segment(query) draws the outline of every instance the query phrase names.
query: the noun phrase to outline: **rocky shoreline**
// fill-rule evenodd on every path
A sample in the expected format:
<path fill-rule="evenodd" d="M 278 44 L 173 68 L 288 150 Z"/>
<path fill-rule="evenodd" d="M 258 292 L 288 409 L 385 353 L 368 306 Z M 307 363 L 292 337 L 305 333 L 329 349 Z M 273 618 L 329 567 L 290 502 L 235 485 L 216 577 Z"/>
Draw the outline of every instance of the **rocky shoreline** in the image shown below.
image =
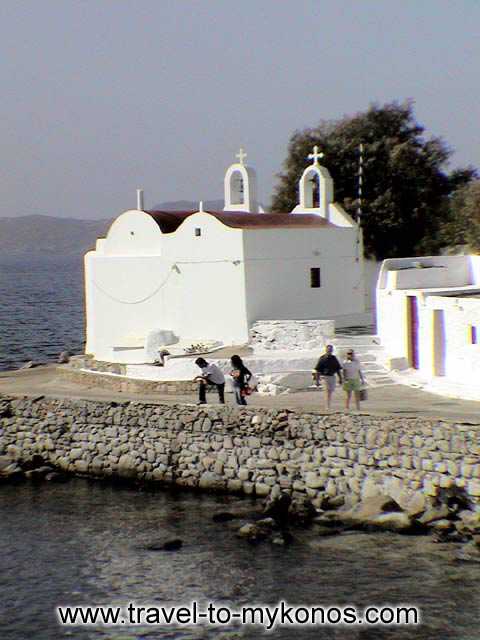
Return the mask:
<path fill-rule="evenodd" d="M 232 511 L 220 511 L 213 515 L 213 522 L 227 525 L 235 535 L 251 544 L 267 543 L 285 546 L 301 541 L 306 530 L 314 539 L 362 532 L 366 533 L 389 532 L 402 535 L 429 536 L 433 543 L 453 543 L 454 558 L 458 561 L 480 563 L 480 513 L 464 491 L 454 488 L 440 491 L 436 497 L 427 497 L 417 494 L 408 507 L 404 509 L 390 496 L 382 494 L 365 498 L 351 507 L 346 506 L 352 502 L 350 496 L 323 497 L 320 508 L 316 508 L 308 498 L 293 497 L 293 492 L 277 490 L 266 500 L 257 500 L 254 506 L 250 501 L 243 507 L 236 506 Z M 86 477 L 81 474 L 66 473 L 48 464 L 38 455 L 23 463 L 14 462 L 9 456 L 0 456 L 0 485 L 23 482 L 40 483 L 66 483 L 75 476 Z M 182 548 L 183 542 L 180 538 L 154 541 L 145 548 L 149 551 L 176 551 Z M 158 483 L 140 483 L 131 479 L 111 478 L 109 482 L 119 482 L 138 489 L 158 489 Z"/>
<path fill-rule="evenodd" d="M 315 536 L 322 537 L 339 535 L 355 532 L 373 533 L 382 532 L 391 532 L 397 534 L 430 536 L 433 543 L 455 543 L 455 557 L 459 560 L 480 563 L 480 514 L 461 491 L 446 490 L 434 499 L 430 498 L 423 501 L 419 501 L 407 511 L 402 509 L 392 498 L 386 495 L 379 495 L 368 498 L 358 503 L 352 508 L 344 508 L 348 498 L 338 497 L 334 500 L 325 497 L 324 509 L 317 510 L 308 500 L 296 500 L 286 493 L 282 493 L 276 498 L 268 500 L 255 518 L 241 524 L 236 534 L 252 543 L 269 542 L 273 544 L 288 545 L 307 528 Z M 227 514 L 223 514 L 223 520 L 227 520 Z"/>
<path fill-rule="evenodd" d="M 478 425 L 393 416 L 330 414 L 249 407 L 173 405 L 45 398 L 14 398 L 0 396 L 0 478 L 62 482 L 73 474 L 112 481 L 119 479 L 143 485 L 218 492 L 260 498 L 276 505 L 271 512 L 256 512 L 252 521 L 245 519 L 238 525 L 247 539 L 283 540 L 279 532 L 308 525 L 324 535 L 355 530 L 385 530 L 408 534 L 430 533 L 440 540 L 470 544 L 473 552 L 480 530 L 480 429 Z M 290 502 L 283 516 L 279 515 L 287 495 Z"/>

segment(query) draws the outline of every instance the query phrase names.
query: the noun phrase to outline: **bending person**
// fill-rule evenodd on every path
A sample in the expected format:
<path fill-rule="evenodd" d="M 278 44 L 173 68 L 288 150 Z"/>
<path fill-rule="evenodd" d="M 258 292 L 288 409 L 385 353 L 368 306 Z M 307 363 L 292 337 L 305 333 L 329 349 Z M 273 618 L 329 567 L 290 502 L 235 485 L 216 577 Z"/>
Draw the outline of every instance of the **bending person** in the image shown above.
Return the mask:
<path fill-rule="evenodd" d="M 206 395 L 207 385 L 215 386 L 217 390 L 220 404 L 225 404 L 224 396 L 225 382 L 225 378 L 223 373 L 218 366 L 212 363 L 208 363 L 204 358 L 196 358 L 195 363 L 201 370 L 201 376 L 196 377 L 195 381 L 199 383 L 199 400 L 198 404 L 206 404 Z"/>

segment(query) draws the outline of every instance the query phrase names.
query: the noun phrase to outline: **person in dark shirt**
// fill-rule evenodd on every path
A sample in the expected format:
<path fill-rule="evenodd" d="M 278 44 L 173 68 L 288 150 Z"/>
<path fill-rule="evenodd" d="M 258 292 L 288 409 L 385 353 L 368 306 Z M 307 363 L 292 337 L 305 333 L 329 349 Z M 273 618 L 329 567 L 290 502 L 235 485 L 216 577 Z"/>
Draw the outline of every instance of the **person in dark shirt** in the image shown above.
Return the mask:
<path fill-rule="evenodd" d="M 326 409 L 330 411 L 331 405 L 331 400 L 336 384 L 336 374 L 338 377 L 339 383 L 342 384 L 342 368 L 339 361 L 333 354 L 333 346 L 329 344 L 326 347 L 325 353 L 320 357 L 315 367 L 315 370 L 322 379 L 324 383 L 325 391 L 325 397 Z"/>
<path fill-rule="evenodd" d="M 248 383 L 252 376 L 251 372 L 249 370 L 244 364 L 239 355 L 233 355 L 231 358 L 231 364 L 233 368 L 231 372 L 231 375 L 233 379 L 233 385 L 237 404 L 242 405 L 247 405 L 246 399 Z"/>

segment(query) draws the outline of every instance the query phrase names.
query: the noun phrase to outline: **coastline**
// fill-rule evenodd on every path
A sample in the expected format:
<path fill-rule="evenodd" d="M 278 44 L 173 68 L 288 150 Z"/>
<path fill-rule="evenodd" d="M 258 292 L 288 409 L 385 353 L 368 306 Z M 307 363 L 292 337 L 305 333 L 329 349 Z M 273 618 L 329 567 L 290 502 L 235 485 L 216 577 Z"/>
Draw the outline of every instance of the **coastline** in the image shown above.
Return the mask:
<path fill-rule="evenodd" d="M 198 407 L 186 404 L 155 404 L 138 401 L 112 401 L 41 397 L 33 398 L 0 396 L 0 454 L 22 463 L 37 455 L 61 471 L 103 477 L 124 477 L 207 490 L 216 490 L 267 497 L 275 487 L 308 497 L 316 507 L 324 496 L 347 495 L 353 504 L 371 494 L 386 493 L 400 503 L 415 494 L 435 496 L 440 489 L 459 488 L 475 503 L 480 503 L 480 427 L 476 425 L 434 420 L 419 417 L 379 416 L 364 414 L 323 413 L 278 408 L 219 406 Z"/>

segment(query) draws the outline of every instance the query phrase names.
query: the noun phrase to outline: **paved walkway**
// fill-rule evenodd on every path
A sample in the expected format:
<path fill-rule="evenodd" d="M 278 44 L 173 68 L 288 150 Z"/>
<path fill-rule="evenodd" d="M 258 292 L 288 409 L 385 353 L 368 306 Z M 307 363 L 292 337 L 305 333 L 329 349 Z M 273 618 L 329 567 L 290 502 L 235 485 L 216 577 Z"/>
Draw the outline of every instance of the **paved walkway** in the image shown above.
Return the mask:
<path fill-rule="evenodd" d="M 0 395 L 31 396 L 45 395 L 50 397 L 124 401 L 129 400 L 144 401 L 168 404 L 187 403 L 195 403 L 197 398 L 192 395 L 186 396 L 167 396 L 120 393 L 88 386 L 79 385 L 65 380 L 54 364 L 31 369 L 9 372 L 0 372 Z M 390 386 L 369 389 L 369 400 L 362 404 L 362 413 L 375 414 L 402 414 L 414 416 L 431 417 L 452 421 L 469 422 L 480 425 L 480 402 L 446 398 L 406 386 L 395 384 Z M 308 411 L 323 411 L 323 393 L 313 389 L 311 390 L 274 397 L 255 394 L 249 399 L 249 405 L 270 408 L 289 408 Z M 332 411 L 343 411 L 343 393 L 339 388 L 334 397 Z M 213 402 L 217 401 L 215 392 L 207 397 Z M 233 396 L 227 393 L 227 403 L 233 403 Z"/>

